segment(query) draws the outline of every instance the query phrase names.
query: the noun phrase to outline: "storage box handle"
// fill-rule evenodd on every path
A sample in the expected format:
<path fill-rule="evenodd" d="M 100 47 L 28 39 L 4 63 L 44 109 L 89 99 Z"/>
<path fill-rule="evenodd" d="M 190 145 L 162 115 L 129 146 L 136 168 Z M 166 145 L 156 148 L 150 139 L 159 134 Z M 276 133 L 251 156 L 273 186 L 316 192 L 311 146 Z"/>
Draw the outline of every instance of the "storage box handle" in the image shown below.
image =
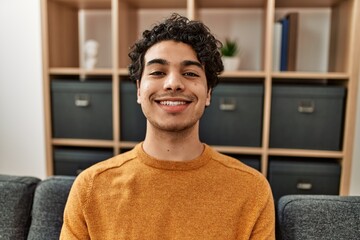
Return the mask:
<path fill-rule="evenodd" d="M 307 182 L 301 182 L 297 183 L 297 189 L 302 190 L 311 190 L 312 188 L 312 184 Z"/>
<path fill-rule="evenodd" d="M 219 109 L 222 111 L 232 111 L 236 110 L 236 99 L 234 98 L 221 98 L 220 101 Z"/>
<path fill-rule="evenodd" d="M 78 107 L 86 107 L 90 105 L 90 96 L 87 94 L 76 94 L 75 97 L 75 106 Z"/>
<path fill-rule="evenodd" d="M 303 113 L 313 113 L 315 110 L 315 104 L 313 100 L 302 100 L 298 102 L 298 112 Z"/>

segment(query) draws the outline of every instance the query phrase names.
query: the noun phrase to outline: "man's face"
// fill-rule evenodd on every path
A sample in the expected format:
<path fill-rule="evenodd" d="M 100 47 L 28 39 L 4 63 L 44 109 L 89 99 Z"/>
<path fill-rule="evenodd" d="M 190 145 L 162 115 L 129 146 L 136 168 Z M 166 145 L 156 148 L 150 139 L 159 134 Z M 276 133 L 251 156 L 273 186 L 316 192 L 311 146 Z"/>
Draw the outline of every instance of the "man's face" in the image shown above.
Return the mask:
<path fill-rule="evenodd" d="M 207 83 L 204 68 L 198 60 L 195 51 L 188 45 L 180 42 L 170 41 L 162 41 L 149 48 L 144 57 L 144 68 L 141 81 L 137 80 L 137 101 L 141 106 L 144 113 L 148 121 L 148 127 L 153 127 L 165 131 L 176 132 L 188 129 L 194 127 L 198 127 L 198 122 L 204 111 L 205 107 L 209 105 L 211 95 L 207 87 Z"/>

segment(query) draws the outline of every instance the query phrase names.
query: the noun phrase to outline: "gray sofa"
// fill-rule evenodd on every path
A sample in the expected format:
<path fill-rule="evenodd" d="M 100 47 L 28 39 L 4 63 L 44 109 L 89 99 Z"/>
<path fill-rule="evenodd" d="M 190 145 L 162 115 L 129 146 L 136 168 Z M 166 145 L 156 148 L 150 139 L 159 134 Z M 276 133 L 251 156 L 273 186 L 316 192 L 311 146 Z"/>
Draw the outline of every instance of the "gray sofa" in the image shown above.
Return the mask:
<path fill-rule="evenodd" d="M 360 196 L 333 196 L 311 195 L 288 195 L 281 198 L 278 203 L 277 214 L 278 226 L 280 231 L 281 239 L 288 240 L 324 239 L 351 240 L 360 239 Z"/>
<path fill-rule="evenodd" d="M 64 207 L 71 187 L 75 177 L 55 176 L 42 181 L 38 178 L 30 177 L 16 176 L 0 175 L 0 240 L 20 240 L 24 239 L 41 240 L 46 240 L 59 239 L 59 236 L 62 224 L 63 214 Z"/>
<path fill-rule="evenodd" d="M 63 219 L 63 211 L 69 192 L 75 177 L 55 176 L 42 181 L 33 177 L 25 177 L 0 175 L 0 240 L 19 240 L 23 239 L 42 240 L 46 240 L 59 239 L 60 232 Z M 278 237 L 278 239 L 293 240 L 302 239 L 360 239 L 360 196 L 356 197 L 324 196 L 316 195 L 289 195 L 281 198 L 278 203 L 277 209 L 278 233 L 282 233 Z"/>

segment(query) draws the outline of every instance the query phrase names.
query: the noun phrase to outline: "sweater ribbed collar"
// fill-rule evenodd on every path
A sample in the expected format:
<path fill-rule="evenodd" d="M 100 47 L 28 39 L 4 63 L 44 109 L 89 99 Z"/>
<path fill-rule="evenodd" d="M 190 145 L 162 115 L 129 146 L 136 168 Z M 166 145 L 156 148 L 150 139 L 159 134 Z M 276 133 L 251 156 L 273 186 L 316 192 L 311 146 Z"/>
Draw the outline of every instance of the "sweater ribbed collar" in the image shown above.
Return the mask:
<path fill-rule="evenodd" d="M 200 156 L 194 159 L 186 161 L 178 161 L 160 160 L 153 157 L 149 155 L 144 151 L 142 147 L 142 143 L 137 144 L 135 147 L 134 151 L 135 149 L 136 154 L 142 163 L 143 163 L 151 167 L 160 169 L 169 170 L 177 170 L 181 171 L 192 170 L 197 169 L 207 164 L 211 158 L 211 149 L 208 145 L 204 144 L 204 150 Z"/>

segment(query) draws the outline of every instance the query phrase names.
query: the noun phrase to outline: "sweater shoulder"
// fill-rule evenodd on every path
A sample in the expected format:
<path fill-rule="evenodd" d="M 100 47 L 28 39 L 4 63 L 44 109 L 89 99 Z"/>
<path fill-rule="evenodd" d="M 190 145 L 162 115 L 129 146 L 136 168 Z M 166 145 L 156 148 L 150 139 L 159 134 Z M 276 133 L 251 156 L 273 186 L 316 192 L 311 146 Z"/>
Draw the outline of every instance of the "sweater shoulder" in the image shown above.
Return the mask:
<path fill-rule="evenodd" d="M 130 150 L 130 151 L 117 155 L 113 157 L 100 162 L 93 165 L 84 171 L 84 173 L 80 173 L 85 175 L 95 177 L 93 176 L 99 175 L 108 171 L 110 171 L 113 169 L 120 168 L 130 161 L 134 160 L 136 157 L 136 153 L 134 150 Z"/>
<path fill-rule="evenodd" d="M 257 178 L 264 178 L 262 174 L 257 170 L 245 164 L 240 160 L 230 156 L 220 153 L 216 151 L 213 151 L 212 156 L 212 160 L 225 167 L 229 169 L 242 174 L 243 176 L 244 174 Z"/>
<path fill-rule="evenodd" d="M 223 154 L 213 150 L 212 155 L 212 161 L 219 166 L 216 168 L 221 168 L 222 173 L 227 179 L 231 177 L 231 183 L 237 183 L 243 186 L 246 186 L 249 192 L 253 192 L 255 197 L 260 201 L 266 201 L 270 198 L 272 194 L 271 192 L 271 188 L 267 179 L 262 173 L 255 169 L 245 164 L 239 160 L 229 156 Z"/>
<path fill-rule="evenodd" d="M 135 159 L 136 159 L 136 152 L 133 150 L 128 151 L 130 152 L 123 153 L 106 160 L 102 161 L 91 166 L 83 171 L 77 176 L 75 180 L 72 188 L 74 192 L 78 192 L 83 200 L 83 204 L 86 206 L 90 196 L 93 188 L 96 183 L 94 182 L 100 182 L 109 181 L 107 174 L 113 175 L 113 170 L 120 169 L 128 163 Z"/>

